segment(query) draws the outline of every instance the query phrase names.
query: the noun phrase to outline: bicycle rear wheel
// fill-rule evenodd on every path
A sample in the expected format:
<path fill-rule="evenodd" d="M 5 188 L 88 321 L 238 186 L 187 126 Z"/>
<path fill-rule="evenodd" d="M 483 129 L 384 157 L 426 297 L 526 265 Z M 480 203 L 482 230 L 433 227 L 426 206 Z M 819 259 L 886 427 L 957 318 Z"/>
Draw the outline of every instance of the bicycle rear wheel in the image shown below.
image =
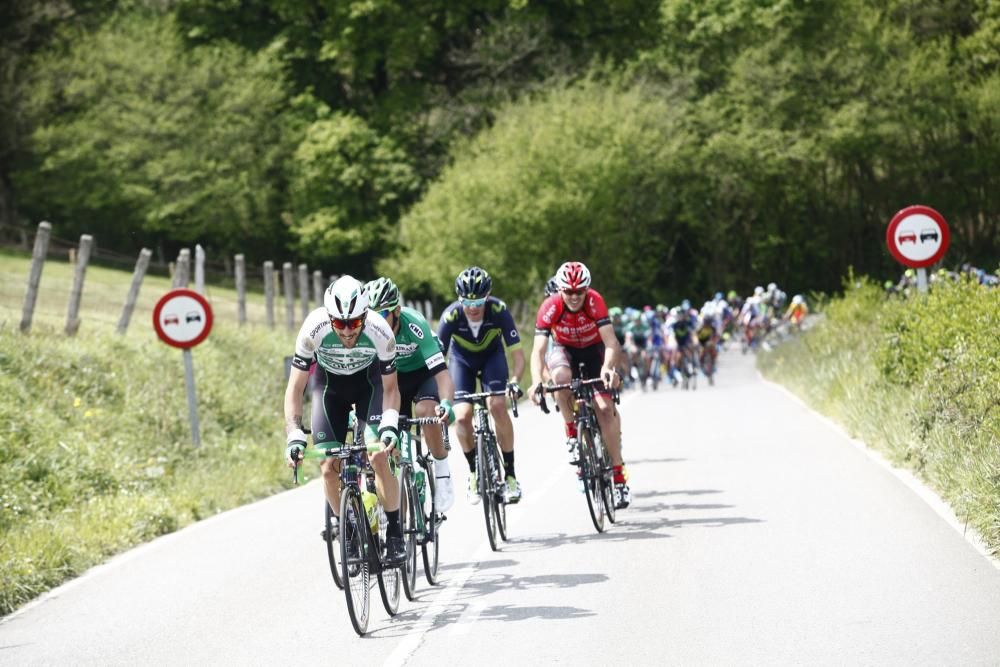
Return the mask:
<path fill-rule="evenodd" d="M 333 579 L 338 589 L 343 589 L 344 586 L 341 574 L 340 555 L 339 536 L 333 534 L 332 527 L 333 512 L 328 503 L 324 498 L 325 518 L 324 538 L 328 555 L 328 559 Z"/>
<path fill-rule="evenodd" d="M 343 519 L 340 531 L 341 570 L 348 610 L 353 627 L 360 636 L 366 634 L 370 613 L 371 570 L 369 560 L 370 539 L 366 516 L 360 495 L 356 489 L 346 488 L 342 491 L 340 513 Z"/>
<path fill-rule="evenodd" d="M 488 449 L 492 444 L 485 437 L 479 436 L 477 440 L 477 459 L 478 485 L 485 518 L 487 535 L 491 549 L 497 552 L 497 519 L 498 515 L 493 506 L 496 502 L 494 488 L 495 482 L 492 478 L 492 473 Z"/>
<path fill-rule="evenodd" d="M 400 496 L 401 500 L 400 509 L 400 520 L 406 546 L 406 560 L 401 572 L 402 576 L 403 590 L 408 600 L 413 601 L 416 596 L 417 548 L 417 537 L 418 529 L 417 514 L 420 510 L 419 503 L 419 498 L 416 497 L 412 474 L 413 470 L 410 465 L 403 465 L 400 476 Z M 403 502 L 403 498 L 407 498 L 407 502 Z"/>
<path fill-rule="evenodd" d="M 507 504 L 505 499 L 506 483 L 506 475 L 502 463 L 502 459 L 498 444 L 494 439 L 490 445 L 492 464 L 492 476 L 495 481 L 494 486 L 494 501 L 493 505 L 496 518 L 497 527 L 500 538 L 504 541 L 508 541 L 506 508 Z"/>
<path fill-rule="evenodd" d="M 421 508 L 424 519 L 424 538 L 421 546 L 425 576 L 430 585 L 436 585 L 438 576 L 440 539 L 439 530 L 441 524 L 436 511 L 436 505 L 434 500 L 436 488 L 433 465 L 425 459 L 421 463 L 425 471 L 425 493 Z"/>
<path fill-rule="evenodd" d="M 589 512 L 595 529 L 600 533 L 604 531 L 605 508 L 601 488 L 601 478 L 598 462 L 595 455 L 594 441 L 590 426 L 579 430 L 581 440 L 580 467 Z"/>

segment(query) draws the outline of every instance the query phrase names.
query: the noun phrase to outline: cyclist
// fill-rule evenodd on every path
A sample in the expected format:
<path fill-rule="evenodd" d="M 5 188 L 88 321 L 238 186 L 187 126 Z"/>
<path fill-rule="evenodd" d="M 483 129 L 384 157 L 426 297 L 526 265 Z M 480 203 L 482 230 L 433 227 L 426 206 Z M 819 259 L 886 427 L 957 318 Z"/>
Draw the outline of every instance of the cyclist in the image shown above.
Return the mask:
<path fill-rule="evenodd" d="M 365 441 L 380 440 L 385 448 L 370 457 L 376 480 L 376 489 L 388 520 L 386 561 L 391 565 L 403 564 L 406 556 L 400 520 L 398 487 L 389 467 L 389 454 L 398 442 L 398 413 L 400 402 L 396 364 L 395 340 L 388 324 L 382 316 L 369 310 L 367 297 L 360 282 L 346 274 L 333 282 L 324 293 L 324 305 L 307 315 L 296 338 L 295 351 L 284 401 L 285 426 L 287 439 L 286 460 L 290 467 L 300 460 L 307 444 L 303 428 L 303 394 L 310 377 L 310 369 L 316 365 L 312 380 L 312 429 L 315 445 L 345 441 L 352 404 L 358 419 L 366 423 Z M 327 459 L 321 465 L 325 495 L 334 513 L 334 530 L 337 530 L 340 493 L 339 460 Z"/>
<path fill-rule="evenodd" d="M 442 422 L 453 422 L 454 386 L 441 350 L 425 317 L 414 309 L 401 306 L 399 290 L 392 280 L 381 277 L 366 284 L 365 289 L 370 308 L 386 319 L 395 336 L 398 380 L 401 399 L 400 412 L 408 418 L 411 414 L 411 404 L 415 404 L 416 417 L 440 416 Z M 454 504 L 454 494 L 447 453 L 439 428 L 428 428 L 423 433 L 423 439 L 434 457 L 435 499 L 437 507 L 444 513 Z"/>
<path fill-rule="evenodd" d="M 492 279 L 481 267 L 472 266 L 460 273 L 455 282 L 458 299 L 447 307 L 440 318 L 438 336 L 444 355 L 450 354 L 449 370 L 455 386 L 455 406 L 456 432 L 469 466 L 470 473 L 467 495 L 473 505 L 480 501 L 476 476 L 476 457 L 472 425 L 473 405 L 462 396 L 475 392 L 478 377 L 484 391 L 500 391 L 511 388 L 516 395 L 522 393 L 517 383 L 524 371 L 525 361 L 520 338 L 511 313 L 504 302 L 491 295 Z M 487 406 L 493 418 L 507 476 L 506 501 L 511 504 L 519 502 L 523 492 L 515 474 L 513 427 L 503 395 L 487 398 Z M 513 374 L 509 376 L 504 344 L 510 349 L 514 366 Z"/>
<path fill-rule="evenodd" d="M 695 337 L 701 350 L 699 359 L 699 363 L 704 373 L 706 357 L 711 359 L 713 370 L 717 361 L 718 351 L 718 343 L 720 339 L 720 327 L 716 308 L 713 302 L 706 302 L 702 308 L 700 320 L 695 333 Z"/>
<path fill-rule="evenodd" d="M 783 318 L 797 328 L 801 328 L 802 322 L 808 314 L 808 307 L 802 295 L 795 295 L 788 309 L 785 313 Z"/>
<path fill-rule="evenodd" d="M 622 352 L 614 333 L 604 300 L 598 292 L 590 288 L 591 276 L 586 266 L 579 262 L 565 262 L 556 273 L 561 293 L 545 299 L 538 310 L 534 343 L 531 358 L 532 378 L 541 378 L 545 366 L 556 384 L 564 384 L 579 376 L 579 365 L 583 362 L 585 377 L 603 379 L 606 387 L 595 395 L 595 410 L 614 468 L 616 506 L 623 508 L 629 505 L 631 498 L 621 451 L 621 433 L 620 416 L 609 396 L 608 387 L 618 388 L 620 381 L 615 369 Z M 574 463 L 577 436 L 569 390 L 555 393 L 564 421 L 568 447 Z M 538 403 L 541 382 L 535 379 L 528 395 Z M 549 337 L 554 343 L 549 351 Z"/>
<path fill-rule="evenodd" d="M 693 346 L 695 321 L 691 314 L 690 302 L 685 300 L 682 305 L 671 310 L 672 320 L 670 327 L 670 334 L 674 344 L 670 346 L 672 351 L 672 363 L 675 380 L 680 380 L 683 358 Z"/>

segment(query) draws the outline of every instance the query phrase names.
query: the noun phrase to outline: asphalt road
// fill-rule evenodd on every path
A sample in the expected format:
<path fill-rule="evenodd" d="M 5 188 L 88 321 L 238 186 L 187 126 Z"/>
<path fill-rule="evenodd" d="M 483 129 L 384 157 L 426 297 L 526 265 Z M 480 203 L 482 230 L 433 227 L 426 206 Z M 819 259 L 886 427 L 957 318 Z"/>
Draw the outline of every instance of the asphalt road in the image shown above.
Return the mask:
<path fill-rule="evenodd" d="M 526 499 L 509 511 L 510 541 L 494 554 L 487 546 L 481 510 L 459 497 L 442 533 L 442 584 L 432 589 L 420 578 L 418 602 L 401 601 L 400 613 L 390 620 L 375 597 L 369 637 L 357 638 L 349 623 L 343 594 L 333 586 L 319 532 L 322 516 L 321 488 L 315 483 L 200 523 L 121 556 L 0 622 L 0 665 L 255 665 L 360 663 L 446 666 L 460 664 L 615 664 L 740 665 L 799 664 L 1000 665 L 1000 572 L 910 489 L 827 424 L 756 374 L 751 359 L 731 352 L 722 359 L 717 387 L 629 394 L 623 399 L 624 437 L 634 503 L 605 534 L 596 535 L 562 447 L 559 420 L 528 407 L 516 423 L 518 468 Z M 451 458 L 457 481 L 464 484 L 466 464 L 457 453 Z"/>

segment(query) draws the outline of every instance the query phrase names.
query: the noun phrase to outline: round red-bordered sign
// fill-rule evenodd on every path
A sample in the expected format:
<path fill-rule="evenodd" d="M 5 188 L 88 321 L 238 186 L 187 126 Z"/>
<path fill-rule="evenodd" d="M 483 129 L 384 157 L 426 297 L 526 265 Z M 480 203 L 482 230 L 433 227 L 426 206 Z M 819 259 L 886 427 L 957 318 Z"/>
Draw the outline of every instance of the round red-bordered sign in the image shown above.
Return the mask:
<path fill-rule="evenodd" d="M 892 218 L 886 231 L 886 241 L 889 251 L 897 261 L 911 268 L 925 268 L 934 264 L 942 258 L 947 250 L 950 242 L 950 234 L 948 226 L 942 215 L 928 206 L 915 205 L 902 209 Z"/>
<path fill-rule="evenodd" d="M 169 345 L 184 349 L 193 347 L 204 341 L 212 328 L 213 316 L 211 306 L 201 294 L 189 289 L 174 289 L 167 293 L 157 302 L 152 315 L 154 328 L 159 338 Z"/>

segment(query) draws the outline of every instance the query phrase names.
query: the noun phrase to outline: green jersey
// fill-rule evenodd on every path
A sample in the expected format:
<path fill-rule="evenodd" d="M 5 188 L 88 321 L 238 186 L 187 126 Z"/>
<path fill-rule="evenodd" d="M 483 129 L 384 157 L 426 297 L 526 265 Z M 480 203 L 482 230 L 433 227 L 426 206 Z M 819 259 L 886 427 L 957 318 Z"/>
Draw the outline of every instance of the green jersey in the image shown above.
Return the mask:
<path fill-rule="evenodd" d="M 430 328 L 428 321 L 417 310 L 407 307 L 402 307 L 400 314 L 399 330 L 395 337 L 396 342 L 397 364 L 398 371 L 402 373 L 413 372 L 428 369 L 433 373 L 445 367 L 445 361 L 439 345 Z"/>

